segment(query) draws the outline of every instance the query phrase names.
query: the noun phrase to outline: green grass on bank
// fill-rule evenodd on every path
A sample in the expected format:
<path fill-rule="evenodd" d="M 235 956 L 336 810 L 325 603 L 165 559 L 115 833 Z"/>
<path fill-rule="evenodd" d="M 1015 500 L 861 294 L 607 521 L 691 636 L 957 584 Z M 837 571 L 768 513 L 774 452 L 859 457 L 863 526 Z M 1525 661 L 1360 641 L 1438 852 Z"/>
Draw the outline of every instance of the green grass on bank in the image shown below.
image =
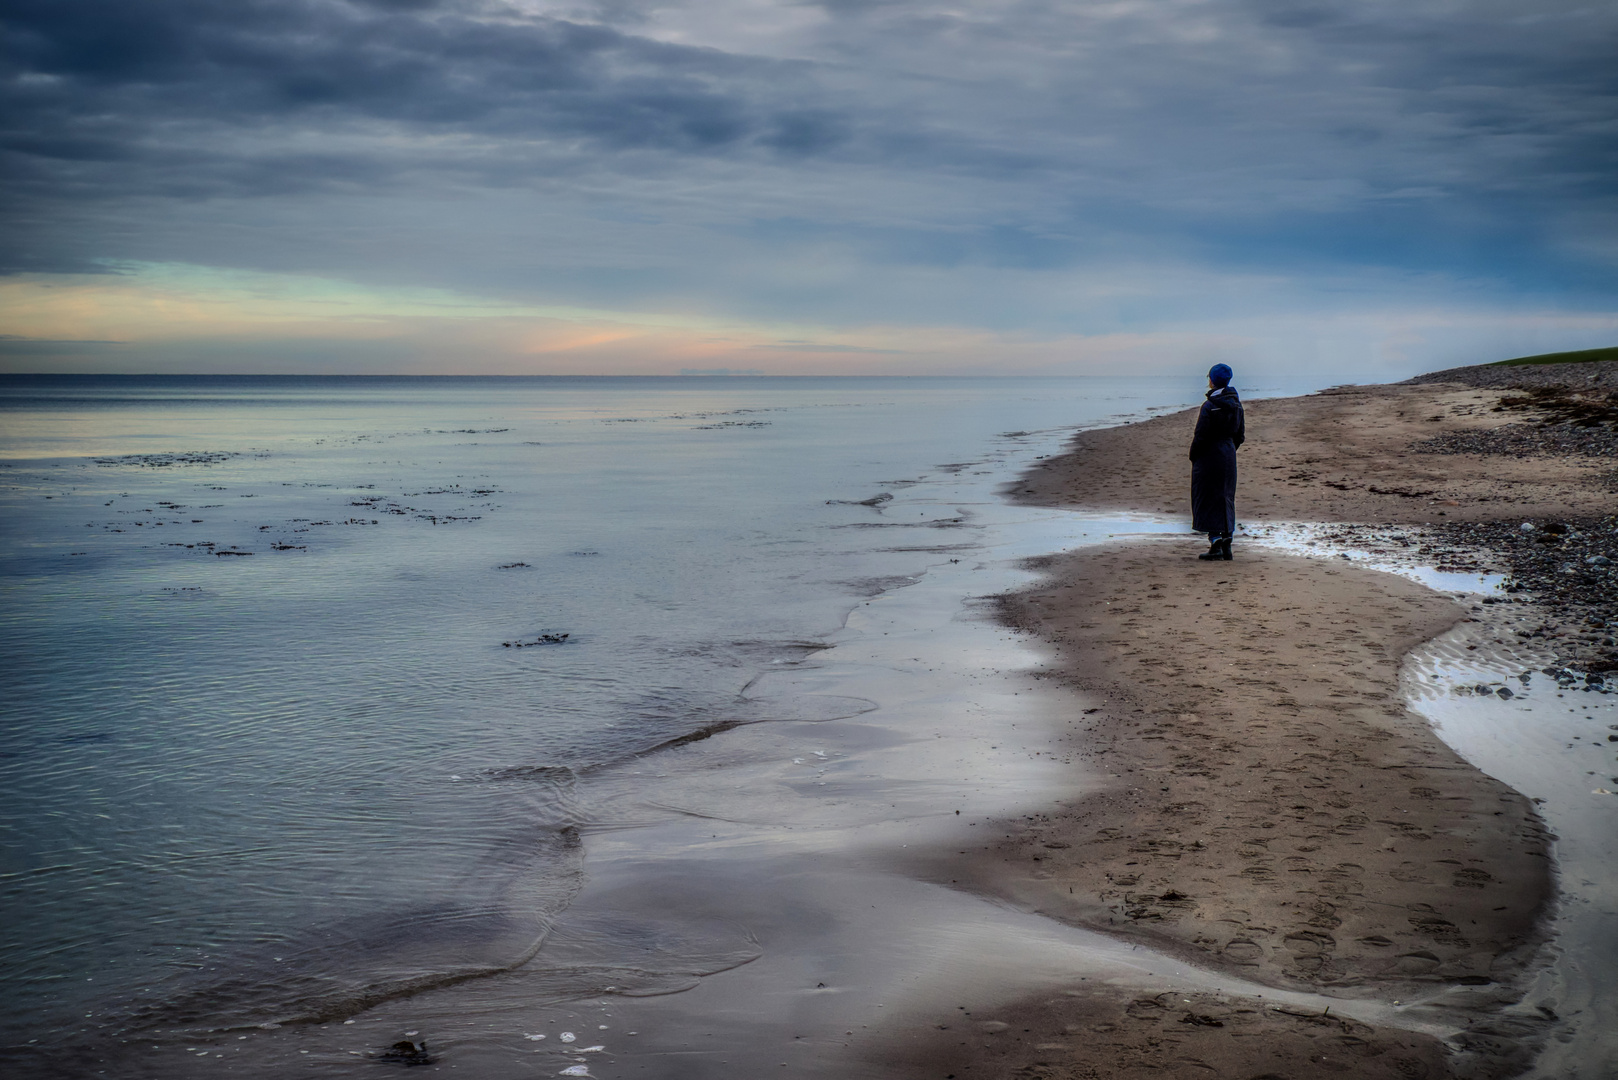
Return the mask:
<path fill-rule="evenodd" d="M 1618 346 L 1535 355 L 1496 362 L 1486 366 L 1508 366 L 1577 363 L 1618 360 Z"/>

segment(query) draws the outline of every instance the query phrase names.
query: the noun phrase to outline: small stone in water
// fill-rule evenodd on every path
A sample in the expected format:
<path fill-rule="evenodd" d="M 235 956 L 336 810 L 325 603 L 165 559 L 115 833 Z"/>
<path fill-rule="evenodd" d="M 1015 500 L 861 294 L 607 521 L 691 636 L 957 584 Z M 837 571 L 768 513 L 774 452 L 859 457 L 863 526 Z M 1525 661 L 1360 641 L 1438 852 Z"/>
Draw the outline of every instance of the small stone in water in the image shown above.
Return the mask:
<path fill-rule="evenodd" d="M 566 1043 L 571 1043 L 575 1041 L 577 1037 L 575 1033 L 569 1031 L 565 1031 L 560 1034 L 560 1040 Z"/>

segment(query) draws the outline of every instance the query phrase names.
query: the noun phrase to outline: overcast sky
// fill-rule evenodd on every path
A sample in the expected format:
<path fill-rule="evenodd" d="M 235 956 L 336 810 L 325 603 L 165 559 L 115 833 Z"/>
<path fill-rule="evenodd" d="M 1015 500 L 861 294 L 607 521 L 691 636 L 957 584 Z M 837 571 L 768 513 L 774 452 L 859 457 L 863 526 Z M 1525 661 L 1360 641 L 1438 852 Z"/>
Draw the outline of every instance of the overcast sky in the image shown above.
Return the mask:
<path fill-rule="evenodd" d="M 953 6 L 916 0 L 604 0 L 5 0 L 0 228 L 0 370 L 660 372 L 722 367 L 779 372 L 1174 372 L 1223 359 L 1244 370 L 1340 372 L 1347 381 L 1618 340 L 1618 4 L 1564 0 L 978 0 Z"/>

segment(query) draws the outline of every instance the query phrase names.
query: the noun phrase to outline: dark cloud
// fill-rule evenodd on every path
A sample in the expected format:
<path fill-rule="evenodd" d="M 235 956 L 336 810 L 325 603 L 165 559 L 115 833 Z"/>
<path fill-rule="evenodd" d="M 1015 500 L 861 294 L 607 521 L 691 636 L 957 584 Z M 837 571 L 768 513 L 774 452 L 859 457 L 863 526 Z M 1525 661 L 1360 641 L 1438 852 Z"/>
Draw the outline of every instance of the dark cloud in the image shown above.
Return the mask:
<path fill-rule="evenodd" d="M 716 49 L 668 44 L 609 28 L 476 5 L 170 0 L 134 5 L 89 0 L 19 1 L 5 14 L 7 99 L 0 163 L 8 177 L 9 235 L 0 262 L 8 270 L 83 268 L 83 238 L 72 235 L 81 207 L 94 201 L 257 199 L 314 191 L 368 193 L 401 186 L 422 192 L 446 182 L 509 186 L 606 168 L 653 169 L 646 155 L 800 158 L 847 144 L 857 118 L 834 107 L 804 107 L 816 95 L 802 63 L 736 56 Z M 611 158 L 641 155 L 614 167 Z"/>
<path fill-rule="evenodd" d="M 92 0 L 22 1 L 9 14 L 12 139 L 6 145 L 16 155 L 49 157 L 58 143 L 72 160 L 128 159 L 132 145 L 167 149 L 210 133 L 266 142 L 311 129 L 339 135 L 396 134 L 588 139 L 610 145 L 697 151 L 776 131 L 769 99 L 757 89 L 788 80 L 784 65 L 738 59 L 715 50 L 673 46 L 559 19 L 441 10 L 436 5 L 174 0 L 131 5 Z"/>
<path fill-rule="evenodd" d="M 512 0 L 10 0 L 0 15 L 5 93 L 0 152 L 5 182 L 0 269 L 91 269 L 107 258 L 183 259 L 225 265 L 297 261 L 272 252 L 297 236 L 304 270 L 387 277 L 401 261 L 398 245 L 355 236 L 343 199 L 398 206 L 397 230 L 425 237 L 429 218 L 493 250 L 512 229 L 510 192 L 530 192 L 532 218 L 527 281 L 654 281 L 666 294 L 720 287 L 710 267 L 675 268 L 697 250 L 793 259 L 831 246 L 870 267 L 986 268 L 1037 274 L 1096 264 L 1128 247 L 1234 267 L 1368 266 L 1498 279 L 1509 288 L 1610 289 L 1618 206 L 1618 11 L 1565 0 L 1426 0 L 1356 5 L 1295 0 L 1022 3 L 962 9 L 906 0 L 826 0 L 815 6 L 616 0 L 595 4 Z M 485 272 L 472 255 L 422 247 L 423 284 L 463 285 Z M 562 239 L 557 219 L 599 220 L 601 241 Z M 849 279 L 848 295 L 869 302 L 868 282 Z M 802 290 L 834 306 L 828 285 Z"/>

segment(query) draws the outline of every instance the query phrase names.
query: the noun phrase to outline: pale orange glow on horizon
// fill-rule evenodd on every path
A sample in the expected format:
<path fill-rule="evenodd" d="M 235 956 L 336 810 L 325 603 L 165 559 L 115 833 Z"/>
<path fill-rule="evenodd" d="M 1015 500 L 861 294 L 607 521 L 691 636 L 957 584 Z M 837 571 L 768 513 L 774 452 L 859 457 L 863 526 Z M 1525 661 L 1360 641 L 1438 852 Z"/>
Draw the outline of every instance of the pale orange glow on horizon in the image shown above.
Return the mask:
<path fill-rule="evenodd" d="M 105 347 L 98 353 L 64 351 L 75 363 L 120 371 L 129 359 L 186 355 L 186 347 L 283 344 L 293 354 L 317 345 L 338 358 L 350 347 L 375 346 L 390 354 L 384 370 L 421 372 L 649 374 L 699 367 L 765 371 L 774 374 L 864 374 L 1033 372 L 1080 363 L 1107 366 L 1128 355 L 1137 362 L 1191 345 L 1163 334 L 1050 339 L 955 327 L 830 327 L 754 324 L 667 313 L 618 312 L 517 305 L 436 291 L 363 289 L 332 280 L 160 266 L 117 275 L 37 276 L 0 281 L 0 330 L 14 339 Z M 326 370 L 379 370 L 372 353 L 363 364 L 330 363 Z"/>
<path fill-rule="evenodd" d="M 1301 362 L 1337 364 L 1336 355 L 1371 354 L 1391 370 L 1408 365 L 1435 341 L 1484 341 L 1552 323 L 1564 332 L 1618 332 L 1618 318 L 1608 314 L 1427 310 L 1241 319 L 1135 333 L 1041 335 L 956 326 L 825 326 L 755 322 L 676 312 L 614 311 L 515 303 L 435 290 L 366 288 L 331 279 L 139 264 L 122 273 L 99 275 L 22 275 L 0 280 L 0 371 L 204 372 L 327 374 L 675 374 L 684 369 L 755 370 L 779 375 L 1032 374 L 1176 374 L 1222 360 L 1253 370 L 1286 371 Z"/>

